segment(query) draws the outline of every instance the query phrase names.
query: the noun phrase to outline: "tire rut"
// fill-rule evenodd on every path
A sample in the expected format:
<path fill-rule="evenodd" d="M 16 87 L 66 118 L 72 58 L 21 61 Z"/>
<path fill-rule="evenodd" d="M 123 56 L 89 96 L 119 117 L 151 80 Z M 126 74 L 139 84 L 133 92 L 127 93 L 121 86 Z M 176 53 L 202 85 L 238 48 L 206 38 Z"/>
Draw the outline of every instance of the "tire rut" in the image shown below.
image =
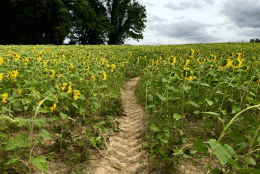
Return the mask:
<path fill-rule="evenodd" d="M 103 157 L 98 160 L 94 161 L 89 165 L 95 170 L 91 170 L 93 174 L 129 174 L 148 173 L 149 169 L 148 158 L 149 153 L 148 150 L 142 150 L 142 134 L 145 129 L 145 123 L 143 122 L 145 114 L 144 110 L 141 105 L 135 104 L 138 102 L 137 97 L 135 94 L 137 83 L 140 77 L 135 77 L 126 82 L 124 86 L 124 92 L 122 92 L 123 108 L 126 116 L 117 118 L 120 122 L 120 132 L 113 132 L 109 139 L 107 145 L 111 155 L 107 154 L 107 150 L 101 150 Z M 140 164 L 141 159 L 143 162 Z"/>

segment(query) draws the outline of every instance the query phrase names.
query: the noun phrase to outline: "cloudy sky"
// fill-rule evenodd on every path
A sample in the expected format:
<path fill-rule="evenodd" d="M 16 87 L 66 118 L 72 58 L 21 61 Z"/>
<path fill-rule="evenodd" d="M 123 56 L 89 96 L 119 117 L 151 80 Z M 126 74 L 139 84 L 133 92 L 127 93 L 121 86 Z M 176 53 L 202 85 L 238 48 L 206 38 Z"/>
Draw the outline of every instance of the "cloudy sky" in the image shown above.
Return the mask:
<path fill-rule="evenodd" d="M 126 39 L 124 44 L 139 45 L 165 45 L 169 44 L 171 45 L 195 43 L 211 43 L 234 42 L 248 42 L 252 39 L 260 38 L 260 0 L 173 0 L 135 0 L 141 5 L 145 6 L 146 10 L 147 20 L 146 27 L 143 33 L 143 40 L 138 41 L 131 38 Z M 68 43 L 69 39 L 65 39 L 64 43 Z"/>

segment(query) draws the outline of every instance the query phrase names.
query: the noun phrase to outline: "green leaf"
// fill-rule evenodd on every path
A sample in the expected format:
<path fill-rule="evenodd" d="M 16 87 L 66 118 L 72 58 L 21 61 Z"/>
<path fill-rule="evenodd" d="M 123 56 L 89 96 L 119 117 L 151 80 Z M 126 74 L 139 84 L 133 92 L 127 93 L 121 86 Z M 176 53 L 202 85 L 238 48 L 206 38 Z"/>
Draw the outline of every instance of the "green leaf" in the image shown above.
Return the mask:
<path fill-rule="evenodd" d="M 243 115 L 243 119 L 255 125 L 257 125 L 257 121 L 252 117 L 247 115 Z"/>
<path fill-rule="evenodd" d="M 196 164 L 194 161 L 191 161 L 191 162 L 196 169 L 197 169 Z"/>
<path fill-rule="evenodd" d="M 196 115 L 200 114 L 200 111 L 198 110 L 193 112 L 195 113 L 193 114 L 197 114 Z"/>
<path fill-rule="evenodd" d="M 28 104 L 33 103 L 33 100 L 29 98 L 22 98 L 21 101 L 23 104 L 23 105 L 27 105 Z"/>
<path fill-rule="evenodd" d="M 260 102 L 259 102 L 255 100 L 252 99 L 254 98 L 248 97 L 245 99 L 251 104 L 259 105 L 260 103 Z"/>
<path fill-rule="evenodd" d="M 96 140 L 92 137 L 90 137 L 89 139 L 90 143 L 94 146 L 92 147 L 96 147 Z"/>
<path fill-rule="evenodd" d="M 187 93 L 189 89 L 192 89 L 190 88 L 192 87 L 188 86 L 183 85 L 183 88 Z"/>
<path fill-rule="evenodd" d="M 145 142 L 142 146 L 143 148 L 147 148 L 148 146 L 147 142 L 146 144 Z"/>
<path fill-rule="evenodd" d="M 155 108 L 157 106 L 153 105 L 148 105 L 147 108 Z"/>
<path fill-rule="evenodd" d="M 33 121 L 31 119 L 27 119 L 19 118 L 19 122 L 18 127 L 20 127 L 24 125 L 26 125 L 31 121 Z"/>
<path fill-rule="evenodd" d="M 180 97 L 176 97 L 170 96 L 169 99 L 172 100 L 180 100 Z"/>
<path fill-rule="evenodd" d="M 46 122 L 43 118 L 37 119 L 36 120 L 33 116 L 32 119 L 32 120 L 37 126 L 42 127 L 42 125 Z"/>
<path fill-rule="evenodd" d="M 175 88 L 173 86 L 169 86 L 168 89 L 171 90 L 175 90 Z"/>
<path fill-rule="evenodd" d="M 229 133 L 230 138 L 233 140 L 234 140 L 235 143 L 238 144 L 242 142 L 243 140 L 243 136 L 240 132 L 236 130 L 232 130 L 231 133 Z"/>
<path fill-rule="evenodd" d="M 226 164 L 231 158 L 232 160 L 232 156 L 235 154 L 234 151 L 231 146 L 230 146 L 226 144 L 224 146 L 220 144 L 214 139 L 211 139 L 208 141 L 211 147 L 213 154 L 215 154 L 220 162 L 220 163 L 222 166 Z"/>
<path fill-rule="evenodd" d="M 237 169 L 241 169 L 242 167 L 238 162 L 232 159 L 230 159 L 228 163 L 230 164 Z"/>
<path fill-rule="evenodd" d="M 205 99 L 207 102 L 210 107 L 213 103 L 213 101 Z"/>
<path fill-rule="evenodd" d="M 48 113 L 51 112 L 41 107 L 39 107 L 37 112 L 40 113 Z"/>
<path fill-rule="evenodd" d="M 52 160 L 52 156 L 47 156 L 48 160 L 52 161 L 50 160 Z"/>
<path fill-rule="evenodd" d="M 80 95 L 79 98 L 81 100 L 85 100 L 86 99 L 84 95 Z"/>
<path fill-rule="evenodd" d="M 177 120 L 181 119 L 181 115 L 177 114 L 179 113 L 174 113 L 173 118 Z"/>
<path fill-rule="evenodd" d="M 57 94 L 63 98 L 67 98 L 69 96 L 64 92 L 59 92 L 61 93 Z"/>
<path fill-rule="evenodd" d="M 256 165 L 256 163 L 252 157 L 248 157 L 250 158 L 247 158 L 246 163 L 252 165 Z"/>
<path fill-rule="evenodd" d="M 223 115 L 227 115 L 227 111 L 225 110 L 221 110 L 221 112 Z"/>
<path fill-rule="evenodd" d="M 76 103 L 72 102 L 72 104 L 75 108 L 79 109 Z"/>
<path fill-rule="evenodd" d="M 164 139 L 160 136 L 159 139 L 160 139 L 162 143 L 167 144 L 168 142 L 168 140 Z"/>
<path fill-rule="evenodd" d="M 22 106 L 20 102 L 19 101 L 15 101 L 13 104 L 13 110 L 18 111 L 22 111 Z"/>
<path fill-rule="evenodd" d="M 231 98 L 228 98 L 228 102 L 229 101 L 235 104 L 237 104 L 239 103 L 235 100 Z"/>
<path fill-rule="evenodd" d="M 216 102 L 220 101 L 220 98 L 216 96 L 214 98 Z"/>
<path fill-rule="evenodd" d="M 144 161 L 140 160 L 140 164 L 144 163 L 142 162 Z"/>
<path fill-rule="evenodd" d="M 200 106 L 194 102 L 193 101 L 189 101 L 185 104 L 190 104 L 197 108 L 200 108 Z"/>
<path fill-rule="evenodd" d="M 28 111 L 26 110 L 28 110 L 28 106 L 24 106 L 24 110 Z"/>
<path fill-rule="evenodd" d="M 155 94 L 163 101 L 166 101 L 166 98 L 162 96 L 158 93 Z"/>
<path fill-rule="evenodd" d="M 121 125 L 120 124 L 120 122 L 116 119 L 114 119 L 117 126 Z"/>
<path fill-rule="evenodd" d="M 214 93 L 219 94 L 225 94 L 223 93 L 219 90 L 218 90 Z"/>
<path fill-rule="evenodd" d="M 256 142 L 257 141 L 259 145 L 260 143 L 260 136 L 257 136 Z"/>
<path fill-rule="evenodd" d="M 93 102 L 93 104 L 96 110 L 97 109 L 101 107 L 101 105 L 99 103 L 95 102 Z"/>
<path fill-rule="evenodd" d="M 194 142 L 193 140 L 193 145 L 195 149 L 196 150 L 200 152 L 201 151 L 205 152 L 206 153 L 208 149 L 209 148 L 205 145 L 204 144 L 202 140 L 198 140 L 195 138 Z"/>
<path fill-rule="evenodd" d="M 240 108 L 235 105 L 233 105 L 232 110 L 232 114 L 236 113 L 241 111 L 241 108 Z"/>
<path fill-rule="evenodd" d="M 32 157 L 31 160 L 32 162 L 39 170 L 47 172 L 48 170 L 48 165 L 45 157 L 41 155 L 36 158 Z"/>
<path fill-rule="evenodd" d="M 194 154 L 198 151 L 195 150 L 190 150 L 191 154 Z"/>
<path fill-rule="evenodd" d="M 248 168 L 249 169 L 237 169 L 238 172 L 245 173 L 258 174 L 260 173 L 260 170 Z"/>
<path fill-rule="evenodd" d="M 119 132 L 120 130 L 120 128 L 115 128 L 114 130 L 115 132 Z"/>
<path fill-rule="evenodd" d="M 221 169 L 216 168 L 211 170 L 210 169 L 211 174 L 223 174 L 223 171 L 219 170 Z"/>
<path fill-rule="evenodd" d="M 256 95 L 250 91 L 249 94 L 250 94 L 255 97 Z"/>
<path fill-rule="evenodd" d="M 153 101 L 153 96 L 150 94 L 148 94 L 148 99 L 149 101 Z"/>
<path fill-rule="evenodd" d="M 67 114 L 65 114 L 62 112 L 60 112 L 60 115 L 63 120 L 67 118 Z"/>
<path fill-rule="evenodd" d="M 151 124 L 150 128 L 153 132 L 157 132 L 158 131 L 159 133 L 159 129 L 155 124 Z"/>
<path fill-rule="evenodd" d="M 82 107 L 81 106 L 79 111 L 81 115 L 85 115 L 83 114 L 86 113 L 86 108 Z"/>
<path fill-rule="evenodd" d="M 48 140 L 52 139 L 52 135 L 47 131 L 43 129 L 42 129 L 40 134 L 43 138 L 50 139 Z"/>
<path fill-rule="evenodd" d="M 215 116 L 219 116 L 219 114 L 214 112 L 200 112 L 200 113 L 213 115 Z"/>
<path fill-rule="evenodd" d="M 165 136 L 169 138 L 170 134 L 171 133 L 166 132 L 168 133 L 164 133 Z"/>
<path fill-rule="evenodd" d="M 10 140 L 9 141 L 5 149 L 6 150 L 12 150 L 16 148 L 17 147 L 28 147 L 29 145 L 29 141 L 23 141 L 28 137 L 24 134 L 21 133 L 15 136 L 15 137 Z"/>
<path fill-rule="evenodd" d="M 172 155 L 180 155 L 184 154 L 183 150 L 181 149 L 177 149 L 179 150 L 174 150 L 174 154 L 173 152 Z"/>
<path fill-rule="evenodd" d="M 189 158 L 189 156 L 185 154 L 183 154 L 183 158 Z"/>
<path fill-rule="evenodd" d="M 162 82 L 166 83 L 167 82 L 169 81 L 165 78 L 162 78 Z"/>
<path fill-rule="evenodd" d="M 20 160 L 20 157 L 19 157 L 12 159 L 9 160 L 4 164 L 8 165 Z"/>
<path fill-rule="evenodd" d="M 200 85 L 210 87 L 210 85 L 205 83 L 200 83 Z"/>

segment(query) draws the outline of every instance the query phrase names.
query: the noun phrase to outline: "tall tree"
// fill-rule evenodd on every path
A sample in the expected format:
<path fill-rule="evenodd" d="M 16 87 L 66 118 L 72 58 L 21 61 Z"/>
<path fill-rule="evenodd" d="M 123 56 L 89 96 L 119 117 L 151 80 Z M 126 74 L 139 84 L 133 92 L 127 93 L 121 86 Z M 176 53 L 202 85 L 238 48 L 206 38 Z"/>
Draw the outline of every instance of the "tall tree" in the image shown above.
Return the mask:
<path fill-rule="evenodd" d="M 139 39 L 143 39 L 143 37 L 142 32 L 145 27 L 144 22 L 146 22 L 145 17 L 146 19 L 145 8 L 145 7 L 141 5 L 134 1 L 132 5 L 130 2 L 131 0 L 106 0 L 107 2 L 108 12 L 110 15 L 110 23 L 113 28 L 114 29 L 109 32 L 109 40 L 108 44 L 123 44 L 125 39 L 128 37 L 132 37 L 132 38 L 137 40 Z"/>
<path fill-rule="evenodd" d="M 13 19 L 11 23 L 7 28 L 11 27 L 11 31 L 9 32 L 10 36 L 14 36 L 9 41 L 9 43 L 18 44 L 62 44 L 63 41 L 68 34 L 72 24 L 70 20 L 70 14 L 68 10 L 64 6 L 63 2 L 60 0 L 37 0 L 37 4 L 34 0 L 12 0 L 12 2 L 9 0 L 11 3 L 11 8 L 13 15 Z M 8 30 L 3 31 L 4 34 L 6 34 Z M 3 6 L 7 8 L 7 5 Z"/>
<path fill-rule="evenodd" d="M 66 8 L 61 0 L 47 0 L 47 5 L 48 9 L 45 10 L 45 16 L 43 20 L 44 25 L 45 39 L 48 43 L 57 44 L 62 44 L 65 38 L 69 33 L 72 26 L 71 16 L 67 8 Z"/>
<path fill-rule="evenodd" d="M 13 43 L 9 41 L 13 41 L 14 39 L 14 37 L 11 31 L 12 31 L 13 26 L 13 22 L 15 18 L 14 7 L 15 9 L 15 4 L 10 1 L 12 0 L 0 0 L 0 16 L 2 16 L 1 20 L 0 31 L 0 44 L 6 45 L 7 44 Z M 7 15 L 8 17 L 8 18 L 6 17 Z M 7 36 L 9 37 L 6 37 Z"/>
<path fill-rule="evenodd" d="M 129 0 L 104 0 L 104 2 L 107 2 L 107 8 L 103 6 L 102 2 L 95 0 L 74 0 L 73 18 L 72 21 L 74 21 L 74 30 L 70 34 L 69 38 L 75 42 L 76 39 L 82 44 L 100 44 L 106 42 L 109 44 L 122 44 L 127 37 L 131 37 L 135 39 L 143 39 L 142 31 L 145 27 L 144 23 L 146 20 L 145 8 L 134 1 L 132 5 Z M 73 35 L 75 34 L 79 35 L 76 37 Z"/>
<path fill-rule="evenodd" d="M 71 20 L 73 21 L 73 25 L 72 30 L 69 35 L 68 37 L 71 41 L 70 44 L 75 44 L 77 41 L 81 44 L 89 44 L 93 45 L 98 44 L 104 44 L 104 42 L 108 42 L 104 39 L 108 36 L 106 34 L 111 28 L 109 24 L 109 20 L 106 15 L 106 8 L 97 0 L 73 0 L 72 4 L 68 5 L 68 1 L 66 6 L 72 11 L 72 16 Z M 77 37 L 74 35 L 78 35 Z"/>

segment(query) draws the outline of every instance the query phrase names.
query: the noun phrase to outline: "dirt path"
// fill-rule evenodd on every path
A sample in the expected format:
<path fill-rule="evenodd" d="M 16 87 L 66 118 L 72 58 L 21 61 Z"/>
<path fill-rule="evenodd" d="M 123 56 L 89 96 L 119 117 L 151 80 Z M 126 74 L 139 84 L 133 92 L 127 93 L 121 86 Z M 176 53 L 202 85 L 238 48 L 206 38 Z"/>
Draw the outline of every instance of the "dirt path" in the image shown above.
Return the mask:
<path fill-rule="evenodd" d="M 122 92 L 123 107 L 127 116 L 125 116 L 117 119 L 120 121 L 120 132 L 113 132 L 112 136 L 110 136 L 108 144 L 108 148 L 112 154 L 110 156 L 105 149 L 100 151 L 104 156 L 99 155 L 99 159 L 93 161 L 92 159 L 90 165 L 92 168 L 91 173 L 96 174 L 122 174 L 120 173 L 129 174 L 144 173 L 148 173 L 149 168 L 148 159 L 149 154 L 147 150 L 141 150 L 142 144 L 142 133 L 145 129 L 145 125 L 143 121 L 144 113 L 142 106 L 135 104 L 138 102 L 135 93 L 136 86 L 138 81 L 141 77 L 136 77 L 127 82 L 124 87 L 124 92 Z M 143 161 L 141 165 L 140 163 L 141 159 Z"/>
<path fill-rule="evenodd" d="M 92 154 L 92 159 L 88 165 L 85 174 L 149 174 L 162 174 L 159 170 L 159 168 L 164 168 L 164 165 L 156 166 L 150 161 L 150 167 L 148 161 L 149 151 L 144 149 L 141 150 L 144 138 L 143 132 L 146 131 L 145 119 L 146 121 L 145 109 L 141 105 L 137 104 L 138 100 L 135 92 L 138 81 L 141 77 L 135 77 L 126 82 L 123 88 L 125 92 L 122 92 L 123 108 L 126 114 L 122 117 L 117 118 L 120 122 L 120 132 L 112 132 L 107 145 L 111 155 L 108 154 L 108 150 L 100 150 L 100 152 L 95 155 Z M 204 168 L 209 160 L 201 159 L 197 159 L 197 168 L 194 167 L 188 159 L 185 159 L 184 165 L 182 164 L 179 169 L 173 173 L 180 174 L 204 174 Z M 212 168 L 216 167 L 221 168 L 215 156 L 212 161 Z M 140 163 L 141 159 L 143 161 L 141 165 Z"/>

